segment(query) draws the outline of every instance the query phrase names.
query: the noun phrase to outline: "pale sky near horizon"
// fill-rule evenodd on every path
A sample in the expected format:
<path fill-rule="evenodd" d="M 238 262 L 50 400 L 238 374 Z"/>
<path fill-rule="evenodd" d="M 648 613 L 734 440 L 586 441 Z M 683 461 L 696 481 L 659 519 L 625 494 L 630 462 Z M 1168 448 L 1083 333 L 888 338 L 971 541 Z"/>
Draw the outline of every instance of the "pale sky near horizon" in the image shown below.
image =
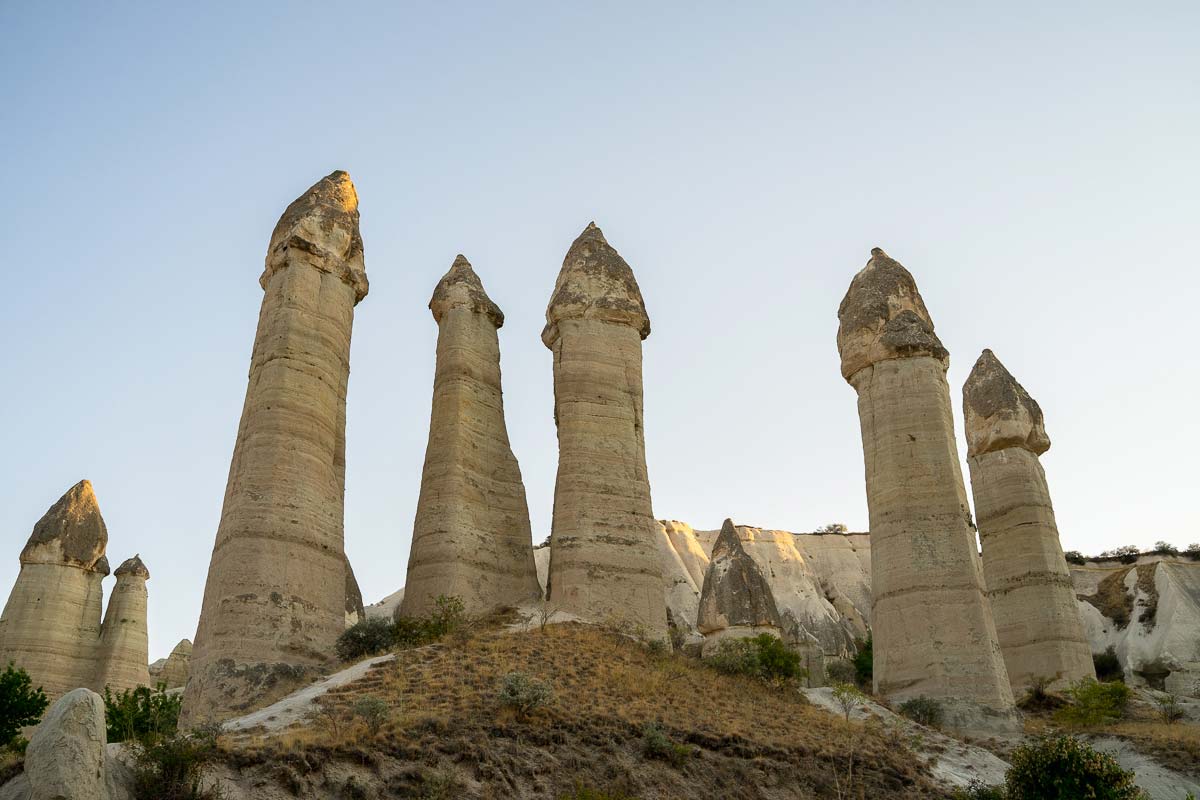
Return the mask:
<path fill-rule="evenodd" d="M 865 530 L 867 515 L 855 394 L 838 373 L 836 305 L 876 245 L 912 270 L 952 360 L 949 376 L 961 443 L 960 386 L 981 349 L 989 346 L 1042 405 L 1053 447 L 1044 457 L 1064 547 L 1094 553 L 1120 545 L 1200 542 L 1195 453 L 1200 441 L 1196 255 L 1200 225 L 1200 6 L 1194 3 L 842 4 L 778 3 L 306 4 L 62 4 L 0 2 L 0 161 L 10 186 L 0 197 L 0 239 L 7 275 L 0 301 L 5 459 L 0 465 L 0 589 L 6 596 L 32 525 L 73 482 L 92 479 L 109 528 L 112 565 L 139 552 L 149 568 L 151 659 L 193 637 L 244 393 L 261 292 L 257 282 L 271 228 L 290 200 L 332 169 L 348 169 L 359 191 L 370 294 L 356 309 L 348 412 L 346 546 L 368 603 L 403 585 L 429 419 L 436 327 L 426 307 L 433 285 L 462 251 L 508 318 L 500 334 L 508 429 L 528 490 L 535 542 L 548 536 L 557 456 L 549 353 L 539 339 L 546 304 L 567 246 L 592 218 L 636 271 L 654 328 L 644 347 L 647 458 L 656 515 L 714 529 L 727 515 L 742 523 L 803 532 L 835 520 Z"/>

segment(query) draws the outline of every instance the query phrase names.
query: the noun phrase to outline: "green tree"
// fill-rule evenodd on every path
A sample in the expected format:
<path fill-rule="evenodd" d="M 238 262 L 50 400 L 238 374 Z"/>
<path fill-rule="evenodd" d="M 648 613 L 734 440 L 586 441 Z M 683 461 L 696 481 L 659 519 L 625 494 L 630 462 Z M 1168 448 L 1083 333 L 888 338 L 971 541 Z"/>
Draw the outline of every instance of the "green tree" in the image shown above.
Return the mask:
<path fill-rule="evenodd" d="M 1077 800 L 1082 797 L 1096 800 L 1139 800 L 1144 796 L 1134 782 L 1134 773 L 1123 770 L 1113 757 L 1098 752 L 1085 743 L 1068 736 L 1062 736 L 1019 746 L 1013 753 L 1010 768 L 1006 776 L 1008 800 Z"/>
<path fill-rule="evenodd" d="M 48 700 L 41 687 L 33 688 L 29 675 L 11 662 L 0 675 L 0 746 L 6 746 L 12 743 L 22 728 L 39 722 L 48 704 Z"/>
<path fill-rule="evenodd" d="M 106 686 L 104 693 L 105 713 L 108 742 L 113 742 L 153 740 L 163 736 L 170 736 L 176 733 L 182 698 L 180 694 L 168 694 L 164 684 L 160 683 L 155 690 L 142 686 L 114 693 Z"/>
<path fill-rule="evenodd" d="M 857 651 L 853 659 L 853 663 L 855 670 L 858 684 L 863 687 L 871 687 L 873 683 L 873 639 L 869 634 L 866 640 L 857 640 Z"/>

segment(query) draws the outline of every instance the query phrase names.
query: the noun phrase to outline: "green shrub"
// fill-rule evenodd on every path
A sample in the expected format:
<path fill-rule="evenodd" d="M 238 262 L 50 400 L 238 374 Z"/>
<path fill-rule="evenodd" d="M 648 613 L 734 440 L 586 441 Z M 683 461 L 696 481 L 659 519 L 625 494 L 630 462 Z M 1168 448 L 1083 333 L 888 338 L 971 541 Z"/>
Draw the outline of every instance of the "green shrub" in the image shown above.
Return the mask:
<path fill-rule="evenodd" d="M 1123 716 L 1131 691 L 1123 682 L 1099 683 L 1087 677 L 1071 685 L 1065 693 L 1069 701 L 1068 705 L 1060 709 L 1056 714 L 1056 718 L 1065 723 L 1085 727 L 1095 726 L 1118 720 Z"/>
<path fill-rule="evenodd" d="M 1157 541 L 1153 551 L 1155 554 L 1177 556 L 1180 554 L 1179 549 L 1173 545 L 1165 541 Z"/>
<path fill-rule="evenodd" d="M 1008 800 L 1077 800 L 1084 797 L 1093 800 L 1139 800 L 1144 796 L 1135 784 L 1133 772 L 1124 771 L 1112 757 L 1097 752 L 1088 745 L 1067 735 L 1022 745 L 1014 751 L 1006 778 Z"/>
<path fill-rule="evenodd" d="M 535 710 L 547 704 L 551 699 L 553 694 L 550 686 L 521 672 L 510 672 L 502 680 L 498 695 L 501 705 L 513 709 L 519 719 L 524 719 Z"/>
<path fill-rule="evenodd" d="M 105 715 L 108 742 L 155 739 L 161 736 L 169 736 L 176 733 L 182 698 L 180 694 L 168 694 L 165 685 L 160 683 L 155 690 L 142 686 L 113 694 L 107 686 L 104 691 Z"/>
<path fill-rule="evenodd" d="M 395 642 L 393 627 L 386 619 L 366 617 L 348 628 L 339 636 L 335 644 L 335 651 L 339 659 L 347 662 L 379 654 L 391 648 Z"/>
<path fill-rule="evenodd" d="M 825 669 L 826 678 L 829 683 L 857 683 L 857 670 L 852 662 L 842 659 L 837 659 L 826 664 Z"/>
<path fill-rule="evenodd" d="M 978 780 L 972 780 L 965 789 L 956 789 L 953 795 L 954 800 L 1006 800 L 1006 790 L 1004 785 L 989 786 Z"/>
<path fill-rule="evenodd" d="M 868 634 L 867 640 L 856 640 L 857 651 L 853 659 L 857 677 L 857 684 L 861 687 L 869 687 L 873 685 L 873 637 Z"/>
<path fill-rule="evenodd" d="M 375 696 L 367 696 L 359 699 L 353 704 L 352 711 L 356 717 L 363 720 L 372 736 L 377 735 L 390 715 L 391 708 L 385 700 Z"/>
<path fill-rule="evenodd" d="M 846 721 L 849 721 L 851 712 L 860 706 L 864 706 L 867 698 L 854 684 L 844 683 L 846 684 L 835 684 L 832 688 L 832 695 L 836 703 L 842 708 Z"/>
<path fill-rule="evenodd" d="M 1154 699 L 1157 705 L 1161 720 L 1167 724 L 1172 724 L 1181 720 L 1184 716 L 1184 711 L 1178 700 L 1178 698 L 1175 694 L 1165 693 L 1167 694 L 1156 695 Z"/>
<path fill-rule="evenodd" d="M 33 688 L 29 675 L 22 669 L 10 662 L 0 676 L 0 746 L 7 746 L 15 740 L 21 728 L 38 723 L 48 704 L 48 700 L 41 687 Z"/>
<path fill-rule="evenodd" d="M 1064 557 L 1067 563 L 1081 565 L 1087 563 L 1085 558 L 1079 551 L 1073 550 L 1064 552 Z"/>
<path fill-rule="evenodd" d="M 1185 549 L 1184 553 L 1190 560 L 1200 560 L 1200 543 L 1190 543 Z"/>
<path fill-rule="evenodd" d="M 673 742 L 659 726 L 653 723 L 647 723 L 642 730 L 642 753 L 645 758 L 663 760 L 677 768 L 682 768 L 694 753 L 693 747 Z"/>
<path fill-rule="evenodd" d="M 1110 645 L 1103 653 L 1093 653 L 1093 661 L 1097 677 L 1101 682 L 1118 681 L 1123 681 L 1124 675 L 1123 669 L 1114 646 Z"/>
<path fill-rule="evenodd" d="M 942 706 L 935 700 L 925 696 L 919 696 L 905 701 L 898 706 L 900 714 L 920 724 L 930 727 L 936 727 L 940 725 L 943 715 Z"/>
<path fill-rule="evenodd" d="M 466 622 L 465 607 L 461 598 L 454 596 L 439 595 L 435 601 L 435 608 L 429 615 L 422 617 L 397 617 L 392 626 L 392 635 L 393 643 L 401 648 L 418 647 L 440 640 L 445 636 L 462 628 Z"/>
<path fill-rule="evenodd" d="M 800 655 L 791 649 L 779 638 L 767 632 L 751 638 L 741 639 L 728 639 L 721 642 L 717 652 L 706 658 L 706 663 L 723 674 L 752 676 L 771 681 L 783 681 L 800 680 L 807 676 L 807 671 L 801 665 Z"/>
<path fill-rule="evenodd" d="M 133 793 L 136 800 L 218 800 L 221 795 L 215 784 L 205 787 L 202 782 L 203 767 L 214 761 L 217 755 L 216 737 L 220 728 L 214 727 L 189 733 L 163 737 L 135 745 L 132 749 L 134 761 L 134 780 Z"/>

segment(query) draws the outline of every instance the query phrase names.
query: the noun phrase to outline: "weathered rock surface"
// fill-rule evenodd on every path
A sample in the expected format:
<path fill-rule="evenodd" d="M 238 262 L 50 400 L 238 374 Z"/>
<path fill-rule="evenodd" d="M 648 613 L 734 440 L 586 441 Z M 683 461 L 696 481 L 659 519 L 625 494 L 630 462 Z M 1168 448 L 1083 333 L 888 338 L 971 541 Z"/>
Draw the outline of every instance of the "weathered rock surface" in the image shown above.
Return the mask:
<path fill-rule="evenodd" d="M 20 557 L 21 568 L 0 620 L 0 665 L 12 661 L 27 671 L 52 699 L 76 687 L 93 685 L 101 625 L 102 579 L 110 572 L 105 553 L 108 534 L 90 481 L 82 480 L 66 492 L 37 523 Z"/>
<path fill-rule="evenodd" d="M 968 456 L 986 587 L 1011 686 L 1018 697 L 1039 679 L 1049 679 L 1056 690 L 1082 678 L 1095 676 L 1091 652 L 1084 631 L 1060 541 L 1046 478 L 1038 456 L 1050 447 L 1041 409 L 989 349 L 982 352 L 963 388 L 963 404 L 968 445 Z"/>
<path fill-rule="evenodd" d="M 192 648 L 191 640 L 182 639 L 173 649 L 167 658 L 158 661 L 149 665 L 150 682 L 154 685 L 161 683 L 169 689 L 181 687 L 186 685 Z"/>
<path fill-rule="evenodd" d="M 106 732 L 103 700 L 97 693 L 79 687 L 65 694 L 49 707 L 42 721 L 32 734 L 26 751 L 25 772 L 33 800 L 103 800 L 107 797 L 105 761 L 106 749 Z"/>
<path fill-rule="evenodd" d="M 207 581 L 183 709 L 184 725 L 226 717 L 280 697 L 327 660 L 336 637 L 345 629 L 346 571 L 343 542 L 346 400 L 354 307 L 367 293 L 357 194 L 348 174 L 337 171 L 318 182 L 287 208 L 272 234 L 260 283 L 264 292 L 245 401 Z"/>
<path fill-rule="evenodd" d="M 640 627 L 653 640 L 668 637 L 662 571 L 646 466 L 644 440 L 641 342 L 651 329 L 642 296 L 630 267 L 592 223 L 580 234 L 567 253 L 547 310 L 542 340 L 552 350 L 559 453 L 549 567 L 549 602 L 563 611 L 592 621 L 620 621 Z"/>
<path fill-rule="evenodd" d="M 345 605 L 346 625 L 348 627 L 365 618 L 365 611 L 361 591 L 349 559 L 345 556 L 345 593 L 346 601 Z"/>
<path fill-rule="evenodd" d="M 101 633 L 96 678 L 92 686 L 100 692 L 106 687 L 116 691 L 150 685 L 148 662 L 149 645 L 147 622 L 147 582 L 150 573 L 139 556 L 135 556 L 120 565 L 115 572 L 116 584 L 110 597 Z"/>
<path fill-rule="evenodd" d="M 1019 724 L 988 601 L 958 459 L 946 373 L 949 355 L 939 340 L 914 280 L 905 268 L 876 247 L 866 266 L 855 276 L 839 310 L 838 344 L 843 375 L 857 392 L 865 462 L 873 568 L 874 681 L 877 694 L 899 701 L 922 695 L 939 700 L 947 710 L 947 724 L 958 729 L 1014 730 Z"/>
<path fill-rule="evenodd" d="M 461 597 L 467 614 L 478 615 L 541 597 L 536 575 L 527 502 L 519 466 L 511 448 L 504 417 L 498 333 L 505 317 L 490 299 L 467 259 L 460 254 L 436 287 L 429 305 L 439 329 L 430 428 L 401 613 L 415 617 L 431 612 L 439 595 Z"/>
<path fill-rule="evenodd" d="M 696 628 L 706 637 L 705 650 L 712 650 L 721 639 L 751 637 L 765 632 L 779 636 L 782 632 L 782 623 L 771 589 L 755 561 L 743 549 L 738 532 L 731 519 L 726 519 L 714 545 L 701 590 Z"/>

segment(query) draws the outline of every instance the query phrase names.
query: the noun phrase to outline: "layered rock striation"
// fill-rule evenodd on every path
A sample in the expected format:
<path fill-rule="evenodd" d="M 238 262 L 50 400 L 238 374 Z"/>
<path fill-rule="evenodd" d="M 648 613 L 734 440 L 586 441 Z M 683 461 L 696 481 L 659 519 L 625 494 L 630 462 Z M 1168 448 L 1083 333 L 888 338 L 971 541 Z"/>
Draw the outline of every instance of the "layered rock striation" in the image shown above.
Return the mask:
<path fill-rule="evenodd" d="M 638 627 L 653 639 L 667 638 L 667 619 L 656 523 L 652 511 L 644 445 L 641 341 L 650 334 L 650 322 L 633 271 L 592 222 L 569 248 L 547 309 L 542 341 L 552 351 L 559 460 L 555 491 L 548 584 L 549 602 L 561 610 L 592 621 L 613 621 Z"/>
<path fill-rule="evenodd" d="M 346 401 L 354 308 L 368 293 L 356 191 L 347 173 L 338 171 L 320 180 L 287 208 L 273 231 L 260 281 L 264 294 L 250 368 L 249 381 L 207 580 L 183 711 L 185 724 L 220 719 L 283 695 L 326 661 L 346 621 L 347 574 L 343 543 Z"/>
<path fill-rule="evenodd" d="M 150 575 L 140 556 L 136 555 L 123 563 L 115 570 L 116 584 L 110 596 L 100 637 L 96 679 L 94 685 L 98 692 L 107 688 L 118 691 L 151 684 L 148 668 L 149 645 L 147 623 L 148 594 L 146 585 Z"/>
<path fill-rule="evenodd" d="M 99 639 L 101 633 L 102 579 L 110 573 L 105 552 L 109 535 L 91 483 L 84 479 L 69 489 L 37 522 L 20 556 L 20 571 L 0 620 L 0 665 L 11 661 L 25 669 L 52 699 L 76 688 L 92 686 L 96 675 Z M 140 624 L 145 625 L 144 611 Z"/>
<path fill-rule="evenodd" d="M 782 632 L 782 623 L 771 588 L 756 563 L 744 550 L 737 530 L 731 519 L 726 519 L 713 548 L 701 590 L 697 619 L 697 629 L 706 637 L 704 649 L 709 652 L 722 639 L 752 637 L 764 632 L 779 636 Z"/>
<path fill-rule="evenodd" d="M 509 442 L 503 409 L 498 331 L 505 318 L 485 292 L 482 283 L 465 257 L 460 254 L 435 289 L 429 306 L 439 330 L 430 428 L 403 600 L 398 613 L 415 617 L 433 611 L 439 595 L 461 597 L 468 614 L 482 614 L 507 606 L 541 598 L 534 561 L 528 507 L 520 469 Z"/>
<path fill-rule="evenodd" d="M 946 707 L 948 724 L 959 729 L 1015 729 L 1018 725 L 1012 694 L 984 587 L 974 531 L 958 460 L 946 373 L 949 355 L 934 331 L 932 321 L 910 272 L 877 247 L 865 267 L 855 276 L 839 308 L 838 344 L 842 375 L 857 390 L 871 531 L 875 692 L 898 701 L 922 695 L 936 699 Z"/>
<path fill-rule="evenodd" d="M 1040 680 L 1049 678 L 1052 687 L 1060 689 L 1081 678 L 1095 678 L 1092 657 L 1061 546 L 1046 478 L 1038 457 L 1050 447 L 1041 408 L 989 349 L 982 352 L 963 387 L 963 405 L 975 512 L 982 549 L 982 566 L 998 636 L 1013 692 L 1018 695 Z"/>

